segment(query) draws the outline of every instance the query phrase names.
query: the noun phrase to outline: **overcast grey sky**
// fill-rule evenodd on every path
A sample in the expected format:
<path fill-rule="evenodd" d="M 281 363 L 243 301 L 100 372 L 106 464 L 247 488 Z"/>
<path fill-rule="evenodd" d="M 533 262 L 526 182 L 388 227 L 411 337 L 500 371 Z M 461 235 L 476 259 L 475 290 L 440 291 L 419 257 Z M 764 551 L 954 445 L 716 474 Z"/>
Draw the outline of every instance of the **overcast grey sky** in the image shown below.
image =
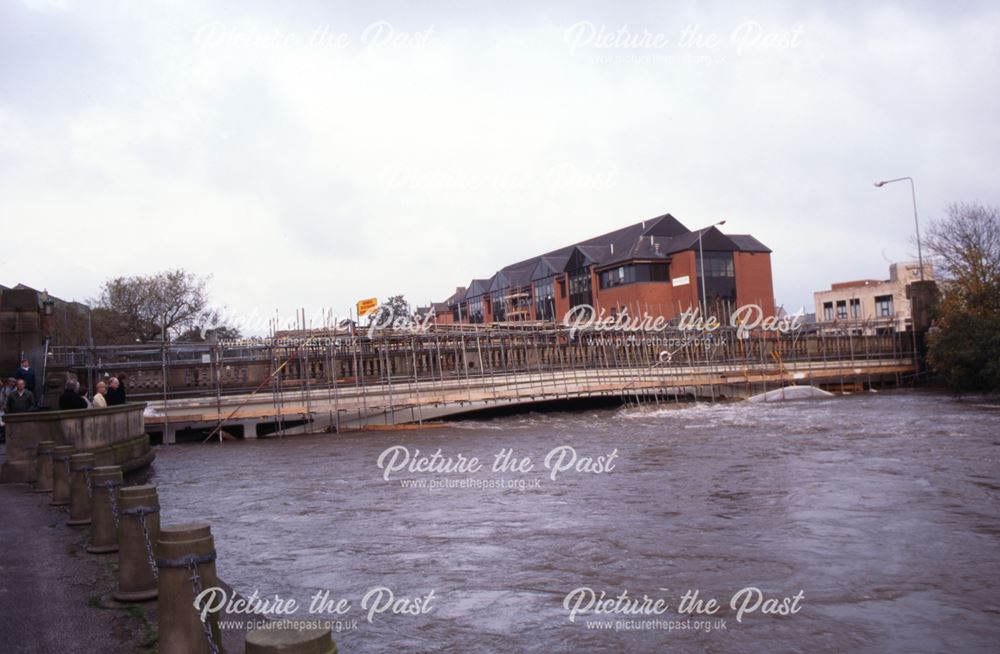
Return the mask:
<path fill-rule="evenodd" d="M 776 299 L 790 309 L 811 305 L 813 292 L 841 279 L 887 277 L 888 261 L 910 258 L 913 220 L 908 187 L 898 184 L 875 190 L 875 179 L 913 175 L 924 226 L 956 199 L 999 203 L 1000 11 L 996 3 L 807 3 L 563 2 L 194 2 L 122 3 L 4 0 L 0 6 L 0 284 L 22 282 L 68 299 L 93 298 L 104 278 L 177 267 L 212 276 L 212 297 L 233 312 L 269 315 L 332 308 L 343 316 L 359 298 L 404 293 L 414 304 L 443 299 L 472 277 L 487 277 L 502 265 L 668 211 L 692 229 L 726 218 L 726 232 L 753 234 L 772 249 Z"/>

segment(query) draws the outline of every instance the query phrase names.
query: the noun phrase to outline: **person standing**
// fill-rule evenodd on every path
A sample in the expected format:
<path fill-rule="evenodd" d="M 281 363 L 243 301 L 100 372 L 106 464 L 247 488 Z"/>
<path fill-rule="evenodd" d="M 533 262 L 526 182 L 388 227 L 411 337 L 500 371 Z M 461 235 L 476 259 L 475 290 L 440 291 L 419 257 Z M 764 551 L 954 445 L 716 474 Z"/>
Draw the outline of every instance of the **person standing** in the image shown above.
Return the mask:
<path fill-rule="evenodd" d="M 107 402 L 105 396 L 107 392 L 107 385 L 101 380 L 96 386 L 96 390 L 92 402 L 92 408 L 107 408 Z"/>
<path fill-rule="evenodd" d="M 35 399 L 34 395 L 31 391 L 26 389 L 26 384 L 24 379 L 17 379 L 15 390 L 7 399 L 5 410 L 5 414 L 12 414 L 28 412 L 35 409 Z"/>
<path fill-rule="evenodd" d="M 4 442 L 5 438 L 5 425 L 3 418 L 6 409 L 7 399 L 16 391 L 16 380 L 13 376 L 0 383 L 0 442 Z"/>
<path fill-rule="evenodd" d="M 66 382 L 63 394 L 60 396 L 58 405 L 60 410 L 86 409 L 88 405 L 85 398 L 78 393 L 79 385 L 75 380 L 70 380 Z"/>
<path fill-rule="evenodd" d="M 33 395 L 37 394 L 36 383 L 36 377 L 35 372 L 28 359 L 24 358 L 21 363 L 15 374 L 15 378 L 24 380 L 25 384 L 26 390 L 30 391 Z"/>
<path fill-rule="evenodd" d="M 8 397 L 14 393 L 16 388 L 16 378 L 10 377 L 5 380 L 2 386 L 0 386 L 0 416 L 4 411 Z"/>
<path fill-rule="evenodd" d="M 121 405 L 126 403 L 126 394 L 124 386 L 117 377 L 110 377 L 108 384 L 108 388 L 106 398 L 108 406 L 112 406 Z"/>

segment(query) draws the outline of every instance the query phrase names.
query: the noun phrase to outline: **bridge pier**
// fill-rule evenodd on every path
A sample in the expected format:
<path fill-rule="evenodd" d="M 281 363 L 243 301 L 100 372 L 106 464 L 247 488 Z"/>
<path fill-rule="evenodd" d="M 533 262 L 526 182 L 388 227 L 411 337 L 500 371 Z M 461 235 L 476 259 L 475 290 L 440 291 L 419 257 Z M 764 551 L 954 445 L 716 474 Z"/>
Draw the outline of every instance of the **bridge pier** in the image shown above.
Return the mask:
<path fill-rule="evenodd" d="M 260 421 L 254 420 L 247 420 L 240 423 L 243 429 L 243 435 L 244 439 L 254 439 L 258 438 L 258 433 L 257 428 Z"/>

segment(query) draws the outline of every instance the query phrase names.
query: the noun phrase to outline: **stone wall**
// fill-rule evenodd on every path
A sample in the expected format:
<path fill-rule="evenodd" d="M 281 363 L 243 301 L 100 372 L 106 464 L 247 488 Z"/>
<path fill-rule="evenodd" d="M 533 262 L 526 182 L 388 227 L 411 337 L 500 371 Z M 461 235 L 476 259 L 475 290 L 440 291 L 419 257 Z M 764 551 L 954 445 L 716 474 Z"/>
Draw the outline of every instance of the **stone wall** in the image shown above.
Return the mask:
<path fill-rule="evenodd" d="M 72 445 L 80 452 L 95 453 L 96 465 L 120 465 L 125 472 L 149 464 L 154 458 L 144 424 L 145 403 L 129 403 L 124 405 L 99 409 L 87 409 L 64 411 L 41 411 L 5 416 L 7 439 L 7 459 L 0 470 L 0 483 L 33 481 L 35 473 L 35 448 L 39 442 L 50 440 L 63 445 Z"/>

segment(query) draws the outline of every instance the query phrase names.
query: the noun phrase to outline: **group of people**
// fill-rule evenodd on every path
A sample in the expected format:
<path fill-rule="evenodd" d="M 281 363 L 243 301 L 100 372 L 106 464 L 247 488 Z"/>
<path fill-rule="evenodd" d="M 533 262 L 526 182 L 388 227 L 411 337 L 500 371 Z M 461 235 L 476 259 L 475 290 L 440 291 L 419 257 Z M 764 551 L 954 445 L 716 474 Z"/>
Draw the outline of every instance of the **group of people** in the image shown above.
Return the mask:
<path fill-rule="evenodd" d="M 24 359 L 13 376 L 7 378 L 0 386 L 0 438 L 2 438 L 4 426 L 3 418 L 4 414 L 14 414 L 33 411 L 39 408 L 40 402 L 36 387 L 36 375 L 28 359 Z M 123 404 L 127 402 L 124 380 L 111 376 L 107 381 L 98 381 L 92 400 L 88 399 L 86 393 L 75 379 L 67 381 L 63 392 L 59 399 L 58 408 L 62 410 L 94 408 L 101 408 Z"/>
<path fill-rule="evenodd" d="M 78 381 L 74 380 L 68 380 L 59 399 L 59 410 L 94 408 L 104 408 L 123 404 L 127 402 L 125 387 L 124 383 L 117 377 L 110 377 L 107 382 L 103 381 L 98 382 L 92 399 L 88 400 Z"/>
<path fill-rule="evenodd" d="M 28 359 L 23 359 L 14 375 L 7 378 L 0 389 L 0 417 L 5 413 L 19 413 L 34 410 L 37 404 L 36 399 L 36 379 L 35 372 Z"/>

